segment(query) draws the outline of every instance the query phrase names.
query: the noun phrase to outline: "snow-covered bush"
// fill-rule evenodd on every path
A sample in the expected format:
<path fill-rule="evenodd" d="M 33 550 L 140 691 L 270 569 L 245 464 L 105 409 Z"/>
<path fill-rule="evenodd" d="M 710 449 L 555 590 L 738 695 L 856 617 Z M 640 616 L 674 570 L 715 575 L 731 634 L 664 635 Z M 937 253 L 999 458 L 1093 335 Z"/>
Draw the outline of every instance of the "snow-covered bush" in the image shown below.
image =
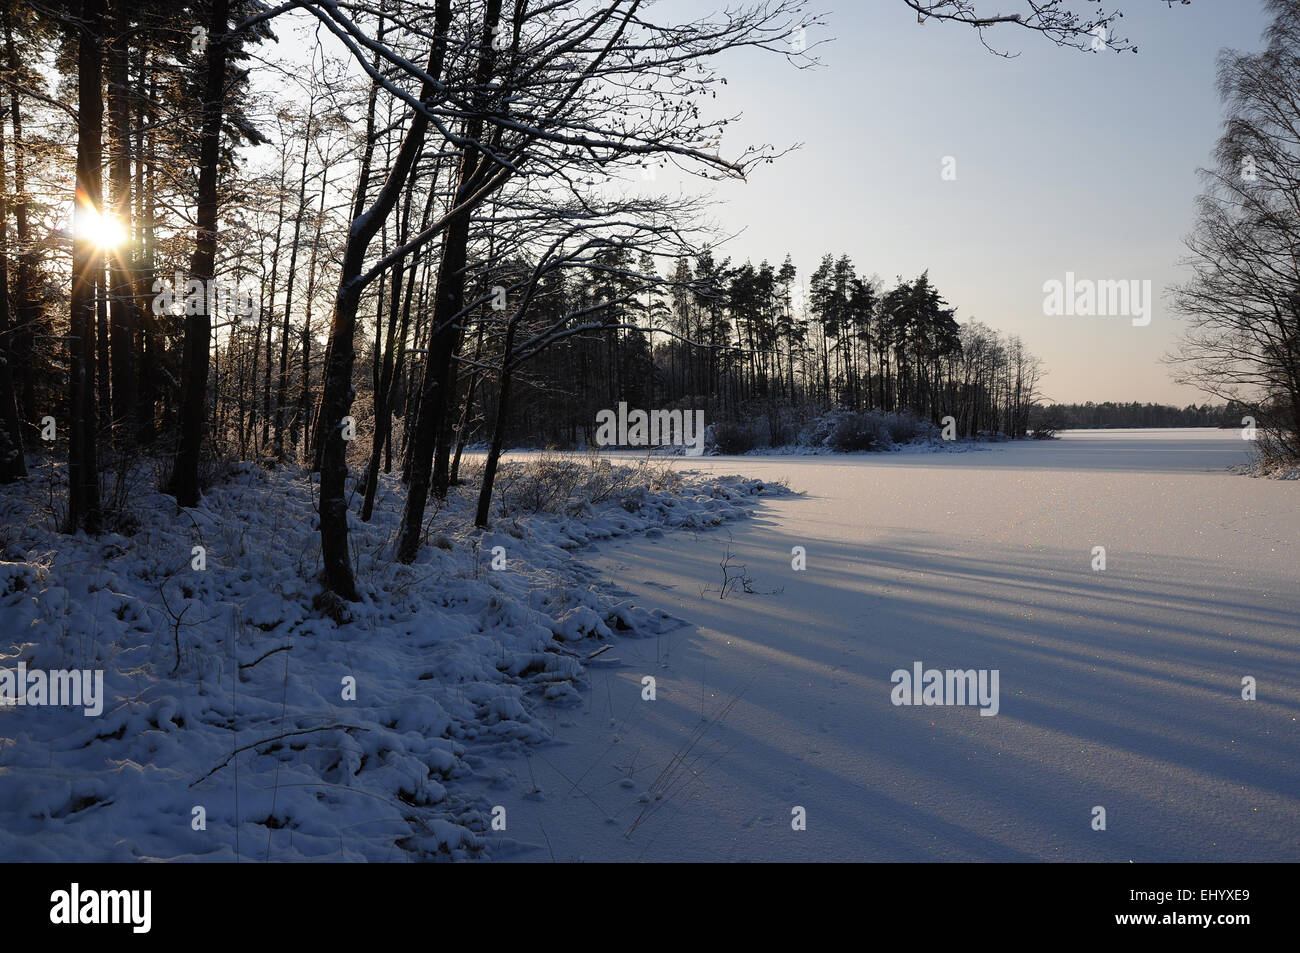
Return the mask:
<path fill-rule="evenodd" d="M 1256 444 L 1256 464 L 1259 471 L 1272 475 L 1293 472 L 1300 467 L 1300 460 L 1295 449 L 1286 438 L 1286 434 L 1280 432 L 1280 428 L 1261 428 L 1257 431 Z"/>
<path fill-rule="evenodd" d="M 891 412 L 885 413 L 872 411 L 871 413 L 879 415 L 894 444 L 904 444 L 916 442 L 920 440 L 931 440 L 939 438 L 941 431 L 935 424 L 928 420 L 907 412 Z"/>
<path fill-rule="evenodd" d="M 816 417 L 807 422 L 799 434 L 797 442 L 800 446 L 815 447 L 822 447 L 827 446 L 827 442 L 836 422 L 846 411 L 832 411 Z"/>
<path fill-rule="evenodd" d="M 889 428 L 881 415 L 871 412 L 848 412 L 839 416 L 826 439 L 826 445 L 839 452 L 846 452 L 890 449 L 894 445 Z"/>
<path fill-rule="evenodd" d="M 838 452 L 875 451 L 889 450 L 905 444 L 937 441 L 940 437 L 940 428 L 928 420 L 908 412 L 854 411 L 841 409 L 828 412 L 810 421 L 799 434 L 798 442 L 801 446 L 829 448 Z"/>
<path fill-rule="evenodd" d="M 741 421 L 720 421 L 714 423 L 708 430 L 706 437 L 706 447 L 721 454 L 733 455 L 746 453 L 755 447 L 756 441 L 753 429 L 749 423 Z"/>

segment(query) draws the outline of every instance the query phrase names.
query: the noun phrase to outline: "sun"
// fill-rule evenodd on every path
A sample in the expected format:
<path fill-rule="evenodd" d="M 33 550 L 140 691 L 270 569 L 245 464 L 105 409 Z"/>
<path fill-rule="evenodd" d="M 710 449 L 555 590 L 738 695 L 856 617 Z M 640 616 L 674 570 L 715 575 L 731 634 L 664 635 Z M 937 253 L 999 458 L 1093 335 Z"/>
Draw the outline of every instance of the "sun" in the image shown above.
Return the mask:
<path fill-rule="evenodd" d="M 120 221 L 114 215 L 101 213 L 91 205 L 78 203 L 74 213 L 74 231 L 76 235 L 89 241 L 102 250 L 117 248 L 126 242 L 128 237 Z"/>

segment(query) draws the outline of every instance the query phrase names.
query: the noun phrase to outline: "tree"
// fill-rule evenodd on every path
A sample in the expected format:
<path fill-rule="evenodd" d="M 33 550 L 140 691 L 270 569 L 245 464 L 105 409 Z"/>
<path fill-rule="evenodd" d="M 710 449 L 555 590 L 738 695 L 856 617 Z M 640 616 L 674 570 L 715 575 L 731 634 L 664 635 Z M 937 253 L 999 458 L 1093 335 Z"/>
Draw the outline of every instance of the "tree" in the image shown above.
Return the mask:
<path fill-rule="evenodd" d="M 1187 243 L 1192 278 L 1173 289 L 1175 309 L 1189 319 L 1176 351 L 1165 359 L 1175 367 L 1176 379 L 1227 401 L 1238 401 L 1254 410 L 1274 450 L 1287 459 L 1300 459 L 1300 205 L 1300 62 L 1300 7 L 1286 0 L 1267 0 L 1274 19 L 1266 34 L 1267 47 L 1257 55 L 1224 50 L 1219 59 L 1219 91 L 1229 114 L 1216 150 L 1217 167 L 1201 171 L 1208 187 L 1198 201 L 1198 220 Z"/>
<path fill-rule="evenodd" d="M 439 0 L 429 56 L 419 100 L 419 108 L 415 108 L 399 151 L 374 203 L 367 207 L 364 184 L 369 172 L 370 151 L 365 156 L 335 303 L 322 401 L 320 520 L 325 586 L 337 595 L 352 602 L 358 598 L 347 545 L 346 459 L 343 429 L 354 392 L 352 378 L 357 313 L 363 288 L 378 274 L 364 275 L 362 270 L 369 245 L 398 200 L 412 166 L 423 146 L 429 122 L 429 110 L 441 101 L 446 92 L 440 80 L 447 51 L 451 11 L 450 0 Z"/>
<path fill-rule="evenodd" d="M 8 262 L 8 202 L 7 187 L 4 176 L 0 174 L 0 483 L 8 483 L 27 475 L 20 421 L 12 371 L 16 351 L 10 321 Z M 0 169 L 5 166 L 5 141 L 3 124 L 0 120 Z"/>
<path fill-rule="evenodd" d="M 102 89 L 102 41 L 106 19 L 105 0 L 82 0 L 80 24 L 76 31 L 78 92 L 76 178 L 74 199 L 73 262 L 69 343 L 69 401 L 70 421 L 68 533 L 83 527 L 89 532 L 98 532 L 100 519 L 96 433 L 95 392 L 95 321 L 96 275 L 102 273 L 102 253 L 95 240 L 95 223 L 103 213 L 101 183 L 103 94 Z"/>
<path fill-rule="evenodd" d="M 186 309 L 179 446 L 169 487 L 181 506 L 196 506 L 200 499 L 199 467 L 204 441 L 212 326 L 208 304 L 216 267 L 219 212 L 218 175 L 220 170 L 223 117 L 231 100 L 231 88 L 236 84 L 228 74 L 228 65 L 241 54 L 240 45 L 246 39 L 266 33 L 232 28 L 230 0 L 212 0 L 203 56 L 202 86 L 194 249 L 189 270 L 190 279 L 203 289 L 204 306 Z M 257 142 L 261 140 L 246 126 L 246 133 Z"/>
<path fill-rule="evenodd" d="M 111 384 L 113 427 L 112 434 L 119 448 L 132 444 L 138 432 L 137 407 L 137 372 L 135 356 L 138 307 L 131 286 L 130 246 L 124 242 L 120 248 L 110 249 L 108 289 L 111 314 Z M 133 4 L 121 0 L 114 4 L 112 27 L 114 34 L 107 48 L 108 74 L 108 109 L 110 129 L 110 200 L 105 208 L 125 234 L 129 234 L 131 219 L 131 176 L 132 143 L 130 123 L 129 49 Z"/>
<path fill-rule="evenodd" d="M 444 427 L 454 383 L 452 376 L 453 360 L 461 332 L 459 321 L 464 302 L 467 255 L 472 211 L 505 181 L 497 178 L 498 168 L 479 140 L 484 136 L 483 113 L 502 106 L 493 100 L 504 97 L 504 83 L 494 91 L 488 87 L 495 74 L 498 54 L 496 33 L 501 29 L 501 0 L 487 0 L 478 30 L 474 74 L 470 92 L 473 113 L 465 118 L 453 204 L 444 235 L 436 280 L 437 295 L 432 316 L 429 344 L 412 442 L 412 463 L 397 556 L 403 562 L 412 562 L 418 551 L 426 499 L 431 486 L 440 495 L 445 494 L 449 471 Z M 517 46 L 519 34 L 516 27 L 512 43 Z M 436 468 L 433 454 L 440 453 Z"/>

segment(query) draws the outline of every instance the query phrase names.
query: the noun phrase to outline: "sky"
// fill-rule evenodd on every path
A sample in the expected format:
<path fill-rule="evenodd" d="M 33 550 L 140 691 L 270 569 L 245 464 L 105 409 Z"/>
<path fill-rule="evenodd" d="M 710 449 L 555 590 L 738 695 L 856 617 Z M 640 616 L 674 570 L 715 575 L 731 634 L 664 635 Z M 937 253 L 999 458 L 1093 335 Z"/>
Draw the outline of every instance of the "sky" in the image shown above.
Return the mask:
<path fill-rule="evenodd" d="M 790 253 L 804 282 L 825 252 L 850 255 L 860 274 L 911 278 L 925 269 L 964 322 L 973 318 L 1020 337 L 1046 367 L 1041 392 L 1053 401 L 1155 401 L 1184 405 L 1208 400 L 1199 390 L 1175 384 L 1159 357 L 1173 349 L 1182 320 L 1168 310 L 1162 294 L 1170 284 L 1185 279 L 1183 238 L 1193 227 L 1198 168 L 1209 164 L 1223 116 L 1215 85 L 1216 57 L 1222 48 L 1258 50 L 1266 20 L 1259 0 L 1199 0 L 1170 7 L 1162 0 L 1107 0 L 1126 12 L 1119 31 L 1138 46 L 1138 53 L 1086 53 L 1055 46 L 1040 36 L 1012 27 L 988 32 L 991 44 L 1021 54 L 1008 60 L 987 52 L 971 28 L 932 21 L 922 24 L 902 0 L 841 0 L 825 6 L 827 26 L 807 30 L 808 44 L 832 39 L 816 51 L 822 67 L 799 71 L 769 53 L 737 52 L 721 65 L 728 82 L 716 101 L 719 114 L 744 113 L 722 143 L 725 156 L 751 143 L 803 144 L 797 152 L 755 170 L 747 181 L 716 185 L 716 220 L 739 235 L 725 247 L 732 258 L 780 262 Z M 1044 282 L 1065 279 L 1068 271 L 1078 279 L 1150 281 L 1155 298 L 1149 325 L 1136 327 L 1128 317 L 1044 315 Z M 711 0 L 665 0 L 658 9 L 700 17 L 718 5 Z M 988 8 L 1024 9 L 1021 0 L 999 0 Z M 955 160 L 955 179 L 942 178 L 945 156 Z"/>

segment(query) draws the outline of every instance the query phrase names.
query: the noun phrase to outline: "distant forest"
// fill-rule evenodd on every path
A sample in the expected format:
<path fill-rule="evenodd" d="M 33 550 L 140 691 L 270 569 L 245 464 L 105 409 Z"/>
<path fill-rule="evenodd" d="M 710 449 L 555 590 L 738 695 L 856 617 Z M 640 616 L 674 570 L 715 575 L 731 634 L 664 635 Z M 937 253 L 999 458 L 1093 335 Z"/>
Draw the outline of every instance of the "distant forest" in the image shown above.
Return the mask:
<path fill-rule="evenodd" d="M 1173 427 L 1242 427 L 1242 418 L 1250 412 L 1239 405 L 1191 405 L 1181 408 L 1169 405 L 1133 402 L 1129 403 L 1106 402 L 1096 403 L 1090 401 L 1082 404 L 1055 404 L 1035 407 L 1031 417 L 1033 427 L 1047 427 L 1058 430 L 1065 429 L 1158 428 Z"/>
<path fill-rule="evenodd" d="M 961 436 L 990 431 L 1025 436 L 1042 370 L 1020 341 L 974 321 L 962 324 L 926 274 L 886 286 L 878 279 L 861 277 L 848 255 L 826 255 L 809 277 L 806 296 L 796 286 L 797 270 L 788 255 L 779 269 L 767 262 L 733 264 L 707 248 L 697 255 L 673 259 L 668 276 L 659 276 L 649 254 L 634 264 L 616 250 L 605 257 L 602 268 L 572 281 L 559 276 L 543 283 L 535 305 L 538 324 L 547 328 L 573 312 L 600 314 L 602 329 L 555 341 L 519 372 L 520 406 L 509 415 L 507 440 L 570 447 L 591 444 L 597 411 L 625 402 L 635 408 L 702 409 L 710 425 L 761 424 L 764 432 L 753 434 L 759 445 L 793 443 L 808 420 L 834 408 L 899 412 L 935 422 L 951 414 Z M 499 412 L 491 391 L 478 391 L 479 402 L 465 407 L 465 433 L 474 440 L 476 424 L 490 430 Z M 483 300 L 492 282 L 508 280 L 484 276 Z"/>

